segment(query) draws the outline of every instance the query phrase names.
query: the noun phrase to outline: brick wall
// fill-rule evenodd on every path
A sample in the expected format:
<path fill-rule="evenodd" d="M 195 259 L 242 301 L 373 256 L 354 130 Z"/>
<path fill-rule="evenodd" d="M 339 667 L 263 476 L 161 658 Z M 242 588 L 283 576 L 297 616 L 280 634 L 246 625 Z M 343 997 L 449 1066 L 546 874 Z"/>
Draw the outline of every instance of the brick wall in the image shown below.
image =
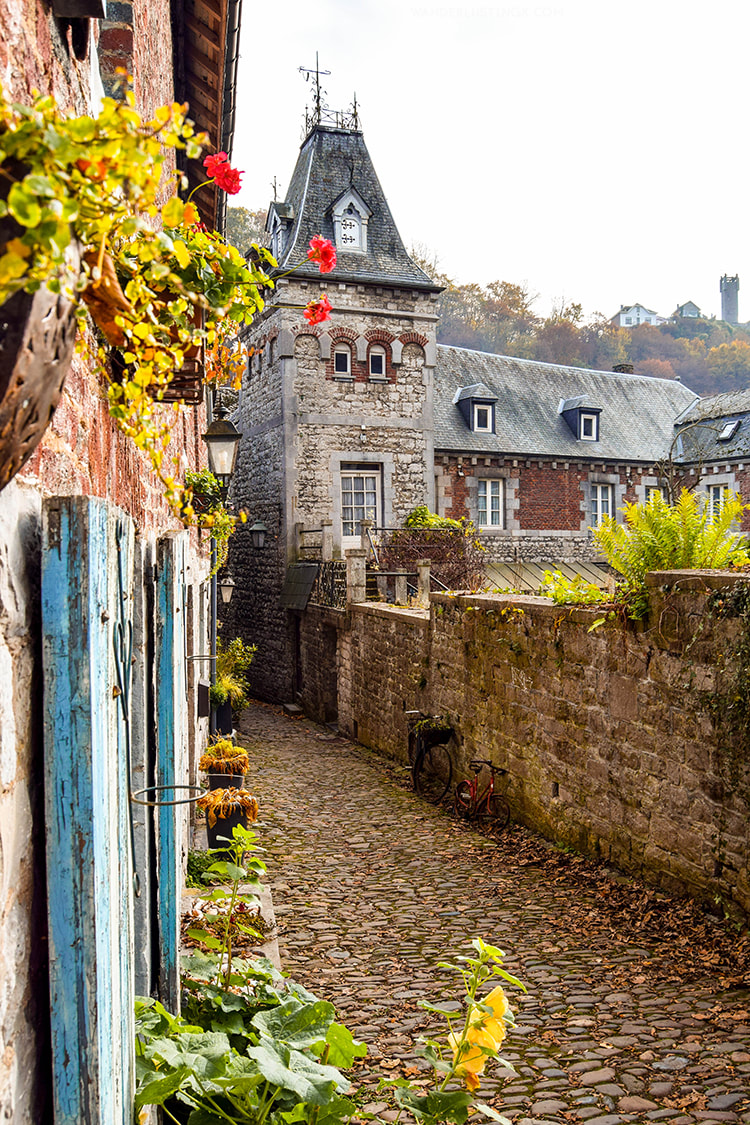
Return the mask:
<path fill-rule="evenodd" d="M 432 595 L 430 614 L 372 605 L 352 606 L 350 631 L 341 634 L 339 653 L 339 723 L 348 734 L 395 757 L 406 758 L 405 709 L 449 715 L 460 737 L 459 774 L 473 756 L 488 757 L 509 770 L 509 796 L 514 817 L 555 840 L 670 888 L 710 900 L 716 896 L 734 909 L 750 912 L 747 858 L 750 777 L 745 752 L 726 722 L 716 718 L 735 691 L 736 659 L 732 656 L 742 632 L 737 616 L 721 619 L 710 607 L 710 590 L 750 584 L 747 576 L 685 573 L 655 575 L 650 616 L 637 630 L 612 620 L 590 631 L 600 609 L 558 607 L 543 598 Z"/>
<path fill-rule="evenodd" d="M 5 1117 L 20 1125 L 36 1125 L 50 1119 L 50 1095 L 43 795 L 42 684 L 39 603 L 41 502 L 46 495 L 79 494 L 107 497 L 135 518 L 145 554 L 158 535 L 179 526 L 170 515 L 148 464 L 112 425 L 106 406 L 106 387 L 96 380 L 80 357 L 75 357 L 56 413 L 37 450 L 18 477 L 0 492 L 0 980 L 0 1103 Z M 0 6 L 0 83 L 10 99 L 28 104 L 33 88 L 52 93 L 60 107 L 79 114 L 92 112 L 97 87 L 92 75 L 100 26 L 95 22 L 57 20 L 43 0 L 8 0 Z M 122 37 L 101 44 L 105 65 L 138 67 L 137 107 L 144 115 L 173 98 L 169 0 L 113 2 L 107 8 Z M 176 415 L 166 406 L 163 413 L 174 429 L 168 458 L 177 457 L 179 472 L 203 463 L 205 412 L 193 408 Z M 194 536 L 190 560 L 188 604 L 192 652 L 205 652 L 205 601 L 200 584 L 206 573 L 205 554 Z M 135 7 L 135 42 L 127 37 L 127 18 Z M 201 732 L 191 721 L 191 750 Z M 201 665 L 192 663 L 191 681 L 198 677 Z M 186 705 L 195 714 L 192 691 Z M 116 53 L 128 49 L 131 62 Z"/>

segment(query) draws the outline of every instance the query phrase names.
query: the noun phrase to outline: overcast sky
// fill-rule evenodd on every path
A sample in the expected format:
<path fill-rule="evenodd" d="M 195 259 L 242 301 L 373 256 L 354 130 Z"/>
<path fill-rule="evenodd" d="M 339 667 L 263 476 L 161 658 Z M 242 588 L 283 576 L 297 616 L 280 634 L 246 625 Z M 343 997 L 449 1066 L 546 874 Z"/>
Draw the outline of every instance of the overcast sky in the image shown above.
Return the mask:
<path fill-rule="evenodd" d="M 419 244 L 436 256 L 441 270 L 459 282 L 503 280 L 525 284 L 540 297 L 535 307 L 542 315 L 564 300 L 612 316 L 622 304 L 640 302 L 666 316 L 687 299 L 695 301 L 705 315 L 720 314 L 719 278 L 723 273 L 740 274 L 739 319 L 750 319 L 749 211 L 750 5 L 747 0 L 629 0 L 522 0 L 432 3 L 415 0 L 293 0 L 255 5 L 245 0 L 234 163 L 245 170 L 243 191 L 232 202 L 253 209 L 268 206 L 275 176 L 283 199 L 300 148 L 304 109 L 313 92 L 297 68 L 314 66 L 317 49 L 330 108 L 346 109 L 356 91 L 365 140 L 406 247 Z"/>

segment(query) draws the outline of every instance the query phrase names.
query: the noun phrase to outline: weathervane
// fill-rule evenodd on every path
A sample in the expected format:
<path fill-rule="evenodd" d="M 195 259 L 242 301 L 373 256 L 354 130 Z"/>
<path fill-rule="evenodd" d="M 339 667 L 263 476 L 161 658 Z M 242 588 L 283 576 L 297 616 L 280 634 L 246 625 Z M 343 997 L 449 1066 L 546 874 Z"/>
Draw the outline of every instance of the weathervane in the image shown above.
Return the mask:
<path fill-rule="evenodd" d="M 322 76 L 328 76 L 332 73 L 327 70 L 320 70 L 318 52 L 316 51 L 316 65 L 314 69 L 301 66 L 297 69 L 305 76 L 305 81 L 309 82 L 314 75 L 314 99 L 312 112 L 305 106 L 305 136 L 309 135 L 313 128 L 322 124 L 328 124 L 338 128 L 358 131 L 359 127 L 358 105 L 355 92 L 353 103 L 347 112 L 331 111 L 324 99 L 328 92 L 321 87 L 320 80 Z"/>

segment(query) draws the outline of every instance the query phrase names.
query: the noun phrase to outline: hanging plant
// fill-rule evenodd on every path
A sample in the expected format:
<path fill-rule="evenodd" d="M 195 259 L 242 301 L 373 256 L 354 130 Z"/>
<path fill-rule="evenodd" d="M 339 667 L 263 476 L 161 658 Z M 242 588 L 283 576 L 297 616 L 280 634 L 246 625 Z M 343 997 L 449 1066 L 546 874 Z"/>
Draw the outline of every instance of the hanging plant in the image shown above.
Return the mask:
<path fill-rule="evenodd" d="M 186 107 L 175 103 L 160 109 L 146 122 L 135 111 L 133 94 L 128 90 L 122 100 L 104 99 L 98 116 L 69 117 L 59 111 L 52 97 L 38 97 L 31 106 L 11 105 L 0 92 L 0 221 L 7 220 L 0 233 L 0 305 L 21 289 L 31 293 L 43 285 L 76 301 L 81 326 L 89 310 L 105 341 L 96 345 L 87 333 L 80 334 L 79 347 L 108 384 L 109 413 L 120 430 L 147 456 L 174 514 L 186 524 L 198 522 L 188 485 L 175 480 L 167 454 L 179 404 L 165 411 L 163 401 L 176 397 L 169 386 L 187 362 L 206 351 L 211 384 L 240 384 L 245 352 L 237 340 L 240 331 L 264 307 L 263 293 L 274 288 L 275 261 L 268 250 L 255 246 L 248 261 L 218 233 L 204 228 L 196 205 L 177 196 L 187 183 L 180 173 L 164 174 L 168 150 L 182 149 L 188 159 L 198 159 L 207 140 L 186 116 Z M 204 158 L 207 179 L 231 195 L 239 191 L 241 172 L 231 167 L 225 152 Z M 209 510 L 203 522 L 224 549 L 237 521 L 222 504 Z M 318 236 L 311 240 L 308 257 L 323 273 L 331 271 L 337 257 L 331 242 Z M 119 360 L 113 361 L 111 347 L 119 350 Z M 71 248 L 80 248 L 81 266 Z"/>
<path fill-rule="evenodd" d="M 197 806 L 206 813 L 208 824 L 211 828 L 216 828 L 217 819 L 227 819 L 239 813 L 243 813 L 249 823 L 253 823 L 257 819 L 258 811 L 258 801 L 249 791 L 243 788 L 239 789 L 229 788 L 212 790 L 199 798 Z"/>

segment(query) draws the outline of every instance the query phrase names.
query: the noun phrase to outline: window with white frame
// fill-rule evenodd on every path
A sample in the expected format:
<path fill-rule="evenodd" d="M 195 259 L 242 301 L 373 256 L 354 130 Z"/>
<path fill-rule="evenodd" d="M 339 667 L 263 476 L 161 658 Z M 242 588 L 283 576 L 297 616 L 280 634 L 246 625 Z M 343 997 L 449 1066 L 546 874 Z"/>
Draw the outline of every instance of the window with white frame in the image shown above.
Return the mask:
<path fill-rule="evenodd" d="M 719 518 L 727 497 L 728 488 L 726 484 L 713 484 L 708 487 L 708 501 L 710 509 L 710 518 L 714 520 Z"/>
<path fill-rule="evenodd" d="M 645 485 L 645 503 L 648 504 L 657 497 L 664 500 L 664 492 L 661 486 L 649 485 Z"/>
<path fill-rule="evenodd" d="M 365 519 L 377 523 L 380 510 L 381 482 L 381 473 L 380 466 L 370 465 L 353 465 L 343 464 L 341 470 L 341 492 L 342 538 L 344 546 L 358 545 L 360 533 L 360 522 Z M 357 545 L 351 542 L 357 539 Z"/>
<path fill-rule="evenodd" d="M 335 346 L 333 356 L 333 361 L 334 375 L 339 378 L 351 378 L 351 348 L 346 344 L 340 344 Z"/>
<path fill-rule="evenodd" d="M 473 430 L 476 432 L 482 432 L 489 433 L 493 432 L 493 408 L 491 404 L 487 403 L 475 403 L 473 405 Z"/>
<path fill-rule="evenodd" d="M 477 501 L 478 513 L 478 526 L 485 528 L 503 529 L 504 524 L 503 514 L 504 506 L 504 481 L 500 479 L 487 479 L 479 478 L 478 483 L 478 497 Z"/>
<path fill-rule="evenodd" d="M 385 381 L 386 377 L 386 353 L 385 348 L 381 345 L 371 345 L 369 353 L 369 376 L 372 381 Z"/>
<path fill-rule="evenodd" d="M 613 491 L 611 484 L 591 484 L 591 527 L 597 527 L 601 525 L 605 516 L 613 515 L 612 493 Z"/>
<path fill-rule="evenodd" d="M 579 436 L 581 440 L 594 441 L 598 441 L 598 428 L 599 418 L 597 413 L 591 413 L 581 412 L 579 416 Z"/>

